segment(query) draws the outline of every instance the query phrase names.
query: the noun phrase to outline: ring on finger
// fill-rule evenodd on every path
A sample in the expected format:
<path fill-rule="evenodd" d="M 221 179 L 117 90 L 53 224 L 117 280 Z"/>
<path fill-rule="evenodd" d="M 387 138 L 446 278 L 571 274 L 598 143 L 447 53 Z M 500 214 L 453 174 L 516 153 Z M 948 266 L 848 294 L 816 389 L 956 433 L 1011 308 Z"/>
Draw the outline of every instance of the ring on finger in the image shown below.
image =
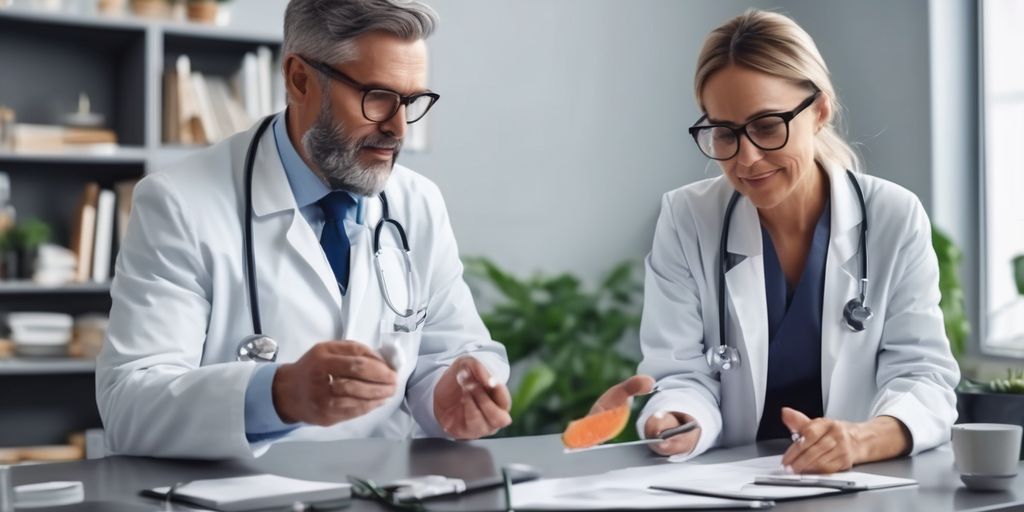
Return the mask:
<path fill-rule="evenodd" d="M 332 387 L 335 379 L 331 373 L 329 373 L 327 374 L 328 380 L 328 385 Z"/>

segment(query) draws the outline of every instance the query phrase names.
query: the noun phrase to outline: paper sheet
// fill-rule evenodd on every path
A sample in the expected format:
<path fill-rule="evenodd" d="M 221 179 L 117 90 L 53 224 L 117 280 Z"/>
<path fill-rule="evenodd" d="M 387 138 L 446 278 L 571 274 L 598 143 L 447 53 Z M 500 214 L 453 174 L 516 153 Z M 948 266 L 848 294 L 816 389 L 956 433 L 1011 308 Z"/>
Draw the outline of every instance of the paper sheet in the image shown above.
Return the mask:
<path fill-rule="evenodd" d="M 668 492 L 649 489 L 654 486 L 695 488 L 704 491 L 721 491 L 741 495 L 770 497 L 776 499 L 803 497 L 835 493 L 834 489 L 799 487 L 765 486 L 751 485 L 755 477 L 761 475 L 782 476 L 781 456 L 771 456 L 720 464 L 681 463 L 629 468 L 588 476 L 534 481 L 515 485 L 512 494 L 513 508 L 566 510 L 593 509 L 615 509 L 654 510 L 667 507 L 689 508 L 734 502 L 728 499 L 679 494 L 674 498 Z M 832 475 L 833 478 L 862 482 L 870 488 L 914 484 L 913 480 L 896 478 L 857 472 L 846 472 Z"/>

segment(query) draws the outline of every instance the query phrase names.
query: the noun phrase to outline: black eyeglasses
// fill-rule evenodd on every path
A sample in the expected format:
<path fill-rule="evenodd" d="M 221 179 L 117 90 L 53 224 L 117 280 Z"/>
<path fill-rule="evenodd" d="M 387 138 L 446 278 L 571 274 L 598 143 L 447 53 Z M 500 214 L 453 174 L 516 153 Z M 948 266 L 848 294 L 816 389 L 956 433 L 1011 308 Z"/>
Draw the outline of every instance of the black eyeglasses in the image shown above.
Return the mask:
<path fill-rule="evenodd" d="M 787 144 L 789 136 L 789 124 L 797 115 L 813 104 L 821 92 L 817 90 L 793 110 L 787 112 L 767 113 L 759 116 L 738 127 L 727 124 L 700 124 L 708 119 L 704 114 L 688 131 L 702 152 L 709 158 L 716 160 L 729 160 L 738 154 L 740 145 L 739 140 L 741 135 L 745 135 L 753 145 L 764 151 L 774 151 L 782 148 Z"/>
<path fill-rule="evenodd" d="M 393 490 L 382 487 L 370 480 L 349 475 L 348 479 L 352 486 L 352 492 L 355 497 L 372 500 L 382 504 L 389 509 L 399 511 L 423 512 L 427 509 L 419 501 L 405 501 L 398 498 Z M 504 503 L 504 512 L 514 512 L 512 508 L 512 486 L 513 482 L 512 469 L 503 467 L 501 473 Z"/>
<path fill-rule="evenodd" d="M 430 109 L 439 99 L 441 95 L 429 91 L 406 96 L 392 90 L 364 85 L 342 72 L 323 62 L 311 60 L 301 56 L 299 58 L 318 71 L 330 78 L 345 84 L 357 90 L 362 92 L 361 106 L 363 117 L 372 122 L 385 122 L 391 119 L 399 110 L 402 106 L 406 106 L 406 124 L 412 124 L 423 118 Z"/>

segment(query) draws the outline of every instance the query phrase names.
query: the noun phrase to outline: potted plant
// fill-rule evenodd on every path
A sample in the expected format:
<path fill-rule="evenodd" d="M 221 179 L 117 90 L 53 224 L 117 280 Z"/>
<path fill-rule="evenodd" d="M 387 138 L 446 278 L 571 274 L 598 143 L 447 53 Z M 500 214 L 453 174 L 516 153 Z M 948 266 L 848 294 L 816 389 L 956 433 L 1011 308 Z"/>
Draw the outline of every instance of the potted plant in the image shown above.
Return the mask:
<path fill-rule="evenodd" d="M 50 226 L 44 222 L 37 219 L 29 219 L 16 225 L 6 232 L 3 242 L 4 251 L 5 277 L 9 279 L 30 279 L 33 275 L 35 268 L 35 262 L 40 246 L 50 240 L 51 232 Z"/>
<path fill-rule="evenodd" d="M 187 0 L 187 16 L 190 21 L 211 24 L 216 24 L 219 10 L 219 4 L 228 2 L 226 0 Z"/>
<path fill-rule="evenodd" d="M 992 380 L 987 382 L 964 378 L 957 390 L 957 406 L 959 415 L 958 422 L 965 423 L 1000 423 L 1024 425 L 1024 369 L 1016 369 L 1008 368 L 1006 377 Z M 1024 254 L 1012 260 L 1015 285 L 1018 293 L 1024 296 Z M 1024 448 L 1021 449 L 1020 458 L 1024 461 Z"/>
<path fill-rule="evenodd" d="M 962 260 L 962 253 L 948 235 L 933 226 L 932 231 L 932 244 L 938 260 L 939 273 L 940 301 L 940 308 L 943 314 L 945 330 L 954 356 L 959 363 L 966 352 L 967 339 L 970 333 L 970 325 L 966 315 L 965 298 L 958 275 L 959 267 Z"/>
<path fill-rule="evenodd" d="M 538 274 L 526 279 L 517 278 L 483 257 L 467 259 L 467 276 L 480 304 L 494 304 L 481 315 L 493 338 L 504 344 L 513 367 L 511 425 L 498 434 L 504 436 L 535 435 L 561 432 L 571 420 L 584 416 L 599 396 L 609 387 L 634 374 L 639 359 L 635 339 L 639 325 L 642 286 L 638 277 L 638 266 L 632 262 L 620 263 L 591 291 L 578 278 L 568 273 L 550 276 Z M 619 440 L 635 438 L 634 429 L 626 429 Z"/>
<path fill-rule="evenodd" d="M 131 7 L 132 11 L 136 16 L 159 19 L 167 19 L 169 12 L 169 3 L 165 0 L 131 0 Z"/>
<path fill-rule="evenodd" d="M 97 0 L 97 10 L 99 14 L 106 15 L 118 15 L 123 12 L 125 4 L 125 0 Z"/>
<path fill-rule="evenodd" d="M 1015 257 L 1012 261 L 1016 289 L 1021 296 L 1024 296 L 1024 254 Z"/>
<path fill-rule="evenodd" d="M 0 233 L 0 279 L 6 280 L 17 279 L 20 271 L 17 251 L 14 242 L 14 226 Z"/>

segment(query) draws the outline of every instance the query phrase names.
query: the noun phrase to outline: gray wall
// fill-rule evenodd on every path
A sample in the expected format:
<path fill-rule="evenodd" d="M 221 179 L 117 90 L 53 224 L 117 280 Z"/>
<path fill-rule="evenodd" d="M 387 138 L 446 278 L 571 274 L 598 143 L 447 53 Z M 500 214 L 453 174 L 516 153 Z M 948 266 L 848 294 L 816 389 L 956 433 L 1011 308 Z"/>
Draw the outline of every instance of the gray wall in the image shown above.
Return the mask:
<path fill-rule="evenodd" d="M 856 1 L 784 0 L 785 10 L 811 34 L 830 68 L 840 97 L 846 107 L 849 140 L 854 143 L 864 159 L 865 172 L 891 180 L 915 192 L 930 212 L 932 203 L 930 79 L 929 70 L 929 24 L 927 0 L 860 0 Z"/>
<path fill-rule="evenodd" d="M 857 2 L 808 0 L 744 1 L 608 0 L 430 0 L 442 17 L 441 28 L 431 41 L 431 85 L 443 98 L 429 118 L 429 152 L 404 156 L 404 163 L 437 181 L 445 193 L 463 255 L 486 255 L 517 272 L 570 270 L 592 279 L 622 259 L 642 257 L 649 249 L 661 193 L 719 172 L 696 151 L 685 130 L 698 116 L 692 97 L 692 72 L 701 41 L 712 27 L 752 5 L 791 14 L 816 40 L 833 74 L 841 98 L 846 106 L 850 140 L 861 143 L 867 171 L 902 184 L 918 194 L 928 209 L 932 203 L 928 0 L 862 0 Z M 280 24 L 281 0 L 246 0 L 246 11 L 233 13 L 233 22 Z M 269 7 L 252 8 L 259 1 Z"/>
<path fill-rule="evenodd" d="M 640 258 L 648 251 L 661 193 L 717 172 L 701 158 L 685 130 L 698 117 L 690 87 L 696 52 L 708 27 L 742 10 L 748 2 L 711 2 L 691 3 L 668 0 L 642 2 L 643 9 L 625 8 L 622 1 L 489 1 L 437 0 L 432 3 L 442 16 L 442 28 L 432 41 L 432 85 L 444 96 L 430 119 L 430 153 L 410 156 L 404 161 L 437 181 L 445 192 L 463 253 L 488 255 L 518 272 L 568 270 L 593 278 L 624 258 Z"/>

